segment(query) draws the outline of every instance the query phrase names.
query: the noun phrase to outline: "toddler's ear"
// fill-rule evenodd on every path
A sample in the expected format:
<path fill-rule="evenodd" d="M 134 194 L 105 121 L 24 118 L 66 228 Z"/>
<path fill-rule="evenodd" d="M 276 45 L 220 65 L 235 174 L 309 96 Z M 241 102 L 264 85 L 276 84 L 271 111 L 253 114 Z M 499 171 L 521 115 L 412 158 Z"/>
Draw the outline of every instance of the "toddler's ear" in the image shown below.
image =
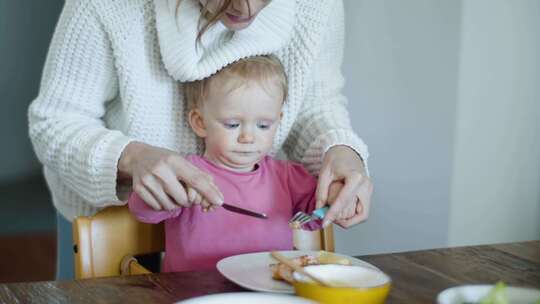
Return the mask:
<path fill-rule="evenodd" d="M 189 112 L 188 117 L 189 123 L 192 129 L 199 137 L 204 138 L 208 135 L 206 129 L 201 112 L 197 109 L 194 109 Z"/>

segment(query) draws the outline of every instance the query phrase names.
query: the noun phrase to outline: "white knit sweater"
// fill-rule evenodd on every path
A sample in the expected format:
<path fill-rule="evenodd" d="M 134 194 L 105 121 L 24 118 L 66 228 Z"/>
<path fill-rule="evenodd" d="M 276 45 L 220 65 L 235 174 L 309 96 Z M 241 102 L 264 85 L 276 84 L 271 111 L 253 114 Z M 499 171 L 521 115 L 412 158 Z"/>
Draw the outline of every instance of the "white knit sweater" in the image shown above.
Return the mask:
<path fill-rule="evenodd" d="M 209 76 L 227 64 L 244 57 L 260 54 L 274 53 L 282 62 L 289 78 L 290 89 L 282 121 L 275 138 L 273 154 L 282 148 L 289 158 L 301 162 L 313 173 L 318 173 L 324 152 L 332 146 L 342 144 L 352 147 L 367 161 L 367 146 L 353 133 L 346 108 L 346 99 L 341 93 L 344 81 L 340 69 L 342 58 L 344 31 L 343 3 L 339 0 L 273 0 L 247 29 L 232 33 L 219 23 L 211 28 L 203 37 L 203 47 L 196 48 L 195 41 L 199 16 L 198 0 L 183 0 L 176 16 L 176 0 L 67 0 L 55 32 L 45 65 L 39 94 L 29 108 L 30 136 L 38 157 L 44 166 L 44 171 L 56 208 L 69 220 L 79 215 L 91 215 L 105 206 L 125 204 L 125 193 L 117 183 L 117 163 L 124 148 L 130 141 L 137 140 L 183 153 L 201 153 L 203 146 L 190 129 L 186 119 L 187 110 L 181 92 L 181 83 Z"/>

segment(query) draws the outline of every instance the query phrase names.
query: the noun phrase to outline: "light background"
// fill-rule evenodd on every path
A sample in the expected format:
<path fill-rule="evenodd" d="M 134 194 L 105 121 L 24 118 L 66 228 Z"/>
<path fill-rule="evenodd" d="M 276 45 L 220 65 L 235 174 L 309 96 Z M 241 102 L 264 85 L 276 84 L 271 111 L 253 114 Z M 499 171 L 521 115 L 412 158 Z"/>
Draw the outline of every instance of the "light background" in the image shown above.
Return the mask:
<path fill-rule="evenodd" d="M 540 0 L 345 0 L 347 34 L 343 69 L 347 82 L 345 89 L 354 128 L 370 146 L 370 169 L 376 186 L 369 221 L 346 231 L 336 228 L 337 250 L 349 254 L 365 254 L 460 245 L 540 239 Z M 10 189 L 17 183 L 24 193 L 27 179 L 40 174 L 40 167 L 35 159 L 27 134 L 26 110 L 30 101 L 36 96 L 42 67 L 52 33 L 63 3 L 59 0 L 0 0 L 0 129 L 2 141 L 0 154 L 0 189 Z M 28 204 L 12 194 L 8 197 L 14 201 L 0 203 L 0 233 L 13 232 L 17 214 L 27 220 L 18 227 L 27 227 L 52 214 L 18 210 L 13 207 Z M 52 229 L 53 218 L 35 229 Z M 50 204 L 47 196 L 39 204 Z"/>

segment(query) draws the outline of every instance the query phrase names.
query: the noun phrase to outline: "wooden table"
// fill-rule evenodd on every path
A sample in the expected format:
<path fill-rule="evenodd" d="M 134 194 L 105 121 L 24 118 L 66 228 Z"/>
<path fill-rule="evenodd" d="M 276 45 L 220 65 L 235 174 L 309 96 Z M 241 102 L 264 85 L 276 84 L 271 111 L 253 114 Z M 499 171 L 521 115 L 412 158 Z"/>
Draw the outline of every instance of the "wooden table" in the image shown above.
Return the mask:
<path fill-rule="evenodd" d="M 540 241 L 518 243 L 451 248 L 365 256 L 358 257 L 375 265 L 390 275 L 394 282 L 387 303 L 434 303 L 438 293 L 446 288 L 460 284 L 493 283 L 500 280 L 512 285 L 540 288 Z M 60 282 L 13 283 L 0 285 L 0 303 L 172 303 L 179 300 L 201 295 L 224 292 L 243 291 L 245 290 L 228 281 L 216 271 L 203 272 L 171 273 Z"/>

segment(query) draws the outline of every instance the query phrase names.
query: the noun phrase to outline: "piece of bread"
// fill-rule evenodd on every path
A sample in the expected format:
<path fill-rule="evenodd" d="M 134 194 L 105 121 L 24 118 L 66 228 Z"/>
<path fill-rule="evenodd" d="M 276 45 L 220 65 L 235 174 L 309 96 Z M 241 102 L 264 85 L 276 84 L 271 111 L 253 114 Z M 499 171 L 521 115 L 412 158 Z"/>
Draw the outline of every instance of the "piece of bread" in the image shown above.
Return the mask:
<path fill-rule="evenodd" d="M 300 256 L 290 260 L 297 265 L 303 267 L 311 265 L 330 264 L 351 265 L 351 261 L 343 257 L 338 256 L 332 253 L 325 251 L 320 251 L 317 256 L 307 255 Z M 271 264 L 270 267 L 272 274 L 272 278 L 276 280 L 281 280 L 286 281 L 292 284 L 293 282 L 293 274 L 294 270 L 288 266 L 281 263 L 277 263 L 275 264 Z"/>
<path fill-rule="evenodd" d="M 293 269 L 288 266 L 281 263 L 271 264 L 270 266 L 272 273 L 272 278 L 278 280 L 283 280 L 292 283 L 293 281 Z M 291 259 L 292 262 L 297 265 L 303 267 L 310 265 L 316 265 L 320 264 L 320 263 L 316 256 L 305 255 Z"/>

